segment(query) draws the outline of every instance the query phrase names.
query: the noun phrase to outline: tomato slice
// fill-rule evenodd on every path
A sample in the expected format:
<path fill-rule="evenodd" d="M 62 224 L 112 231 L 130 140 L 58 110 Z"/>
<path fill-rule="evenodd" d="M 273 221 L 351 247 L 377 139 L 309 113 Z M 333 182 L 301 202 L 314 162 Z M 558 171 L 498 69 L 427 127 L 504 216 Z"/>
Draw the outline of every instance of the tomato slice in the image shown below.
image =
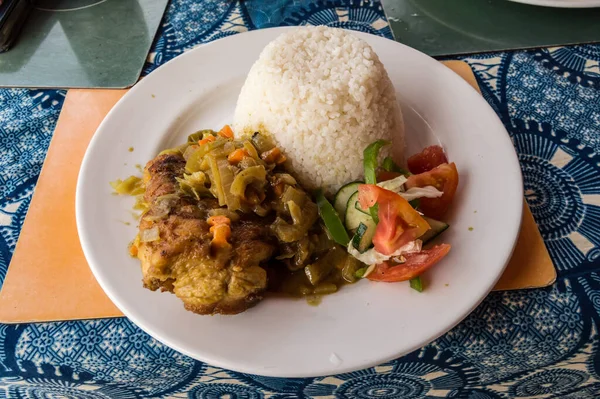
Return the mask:
<path fill-rule="evenodd" d="M 397 249 L 423 235 L 430 227 L 420 214 L 403 198 L 398 194 L 375 185 L 369 185 L 365 184 L 358 187 L 359 192 L 358 199 L 361 206 L 365 210 L 370 208 L 377 204 L 379 221 L 377 225 L 373 239 L 375 250 L 382 254 L 387 255 L 394 253 Z"/>
<path fill-rule="evenodd" d="M 382 182 L 394 179 L 402 175 L 401 173 L 394 172 L 382 170 L 377 175 L 377 182 Z"/>
<path fill-rule="evenodd" d="M 437 145 L 426 147 L 421 153 L 410 156 L 407 162 L 409 171 L 414 174 L 418 174 L 426 172 L 440 165 L 449 162 L 442 147 Z"/>
<path fill-rule="evenodd" d="M 375 269 L 367 276 L 368 280 L 386 282 L 396 282 L 409 280 L 418 276 L 435 264 L 448 254 L 451 248 L 450 244 L 440 244 L 429 249 L 414 253 L 405 254 L 405 263 L 394 265 L 387 262 L 377 265 Z"/>
<path fill-rule="evenodd" d="M 444 193 L 440 198 L 420 198 L 419 210 L 427 216 L 436 219 L 441 218 L 450 206 L 455 195 L 459 180 L 458 172 L 454 163 L 442 164 L 431 170 L 420 174 L 410 176 L 406 183 L 406 188 L 433 186 Z"/>

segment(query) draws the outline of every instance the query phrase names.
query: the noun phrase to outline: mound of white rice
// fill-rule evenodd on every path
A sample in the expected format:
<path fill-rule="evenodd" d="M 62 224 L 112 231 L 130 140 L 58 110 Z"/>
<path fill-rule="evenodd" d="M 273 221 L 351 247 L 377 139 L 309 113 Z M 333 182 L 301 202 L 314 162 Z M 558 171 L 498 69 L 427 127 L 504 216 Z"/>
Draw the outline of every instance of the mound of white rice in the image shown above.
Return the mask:
<path fill-rule="evenodd" d="M 304 27 L 282 35 L 266 46 L 251 69 L 239 96 L 234 117 L 234 130 L 238 136 L 251 134 L 257 131 L 272 136 L 288 158 L 287 166 L 307 189 L 322 187 L 330 194 L 347 182 L 363 179 L 363 149 L 377 139 L 394 140 L 394 154 L 403 154 L 404 144 L 403 122 L 393 86 L 379 58 L 368 44 L 345 30 L 325 27 Z M 402 164 L 403 159 L 395 159 Z"/>

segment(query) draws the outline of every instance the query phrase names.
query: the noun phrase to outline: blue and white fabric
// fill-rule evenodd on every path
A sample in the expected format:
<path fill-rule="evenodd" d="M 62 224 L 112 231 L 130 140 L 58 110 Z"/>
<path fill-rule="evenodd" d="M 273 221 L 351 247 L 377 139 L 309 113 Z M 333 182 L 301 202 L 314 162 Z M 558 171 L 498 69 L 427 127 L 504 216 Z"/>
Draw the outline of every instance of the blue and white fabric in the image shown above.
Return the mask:
<path fill-rule="evenodd" d="M 301 379 L 268 378 L 227 371 L 189 358 L 155 341 L 126 319 L 11 325 L 0 325 L 0 398 L 249 398 L 457 398 L 480 399 L 535 398 L 592 399 L 600 397 L 600 356 L 598 334 L 600 311 L 600 45 L 583 45 L 462 57 L 473 68 L 484 96 L 504 123 L 518 153 L 524 177 L 525 196 L 560 275 L 555 285 L 544 289 L 492 293 L 465 321 L 433 343 L 404 357 L 370 369 L 335 376 Z M 376 0 L 287 0 L 205 1 L 172 0 L 144 68 L 144 74 L 201 43 L 249 30 L 275 26 L 324 24 L 392 37 L 381 6 Z M 0 286 L 4 279 L 65 95 L 63 90 L 0 89 Z"/>

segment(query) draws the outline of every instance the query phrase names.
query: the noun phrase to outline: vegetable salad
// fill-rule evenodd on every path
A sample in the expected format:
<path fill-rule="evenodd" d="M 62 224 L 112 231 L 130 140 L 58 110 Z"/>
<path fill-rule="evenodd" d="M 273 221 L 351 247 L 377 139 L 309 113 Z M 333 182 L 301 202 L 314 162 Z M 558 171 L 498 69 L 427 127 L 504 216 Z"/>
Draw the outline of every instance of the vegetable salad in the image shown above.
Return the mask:
<path fill-rule="evenodd" d="M 441 146 L 431 146 L 408 159 L 408 170 L 401 168 L 389 157 L 384 158 L 380 166 L 378 160 L 380 150 L 391 143 L 379 139 L 364 150 L 364 182 L 352 182 L 345 185 L 337 192 L 332 206 L 320 193 L 317 198 L 320 214 L 332 238 L 338 243 L 347 247 L 347 252 L 366 266 L 356 271 L 356 278 L 366 278 L 373 281 L 395 282 L 410 280 L 410 287 L 422 292 L 424 286 L 420 276 L 449 253 L 451 246 L 447 244 L 439 244 L 426 249 L 424 246 L 447 229 L 449 225 L 441 220 L 448 210 L 454 198 L 459 180 L 456 164 L 449 163 Z"/>

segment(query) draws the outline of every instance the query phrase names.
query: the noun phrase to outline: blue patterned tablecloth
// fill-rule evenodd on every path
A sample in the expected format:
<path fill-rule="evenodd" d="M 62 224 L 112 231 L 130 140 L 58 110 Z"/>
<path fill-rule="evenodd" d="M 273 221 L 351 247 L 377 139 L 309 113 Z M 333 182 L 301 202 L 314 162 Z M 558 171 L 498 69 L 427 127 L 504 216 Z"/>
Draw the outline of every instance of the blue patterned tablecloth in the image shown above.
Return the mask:
<path fill-rule="evenodd" d="M 600 397 L 600 358 L 598 332 L 600 314 L 600 45 L 585 45 L 464 57 L 474 70 L 484 96 L 503 121 L 516 147 L 523 171 L 526 197 L 560 275 L 556 284 L 546 289 L 493 293 L 459 326 L 429 345 L 395 361 L 367 370 L 329 377 L 301 379 L 264 378 L 220 369 L 191 359 L 155 341 L 126 319 L 13 325 L 0 325 L 0 398 L 134 398 L 151 397 L 200 398 L 294 398 L 298 397 L 387 398 L 534 398 L 591 399 Z M 379 2 L 351 0 L 315 1 L 296 0 L 220 1 L 172 0 L 145 67 L 145 74 L 195 45 L 248 30 L 281 25 L 326 24 L 392 37 Z M 0 93 L 0 285 L 6 273 L 66 91 L 2 89 Z"/>

